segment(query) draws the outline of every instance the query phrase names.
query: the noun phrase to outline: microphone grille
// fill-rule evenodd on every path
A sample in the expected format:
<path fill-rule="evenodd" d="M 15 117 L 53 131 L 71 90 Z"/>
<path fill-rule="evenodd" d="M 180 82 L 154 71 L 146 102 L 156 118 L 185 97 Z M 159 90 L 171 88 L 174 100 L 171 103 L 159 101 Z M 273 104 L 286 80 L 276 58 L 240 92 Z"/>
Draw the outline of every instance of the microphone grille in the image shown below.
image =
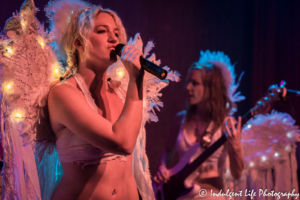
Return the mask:
<path fill-rule="evenodd" d="M 121 44 L 118 44 L 115 48 L 115 50 L 114 50 L 117 55 L 121 56 L 121 54 L 122 48 L 126 45 L 119 43 Z"/>

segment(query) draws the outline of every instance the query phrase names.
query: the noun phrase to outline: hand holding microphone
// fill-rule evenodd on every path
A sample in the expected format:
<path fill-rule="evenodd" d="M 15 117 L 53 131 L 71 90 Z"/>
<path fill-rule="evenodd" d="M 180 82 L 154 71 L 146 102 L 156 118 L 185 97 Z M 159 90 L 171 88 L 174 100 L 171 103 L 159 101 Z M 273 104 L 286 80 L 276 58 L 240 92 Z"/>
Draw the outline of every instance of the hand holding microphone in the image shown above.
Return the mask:
<path fill-rule="evenodd" d="M 163 69 L 155 64 L 149 61 L 141 56 L 140 56 L 139 60 L 142 68 L 148 72 L 152 74 L 161 79 L 165 79 L 167 75 L 167 71 Z M 121 56 L 121 54 L 122 50 L 125 45 L 123 44 L 118 44 L 113 52 L 118 55 Z"/>

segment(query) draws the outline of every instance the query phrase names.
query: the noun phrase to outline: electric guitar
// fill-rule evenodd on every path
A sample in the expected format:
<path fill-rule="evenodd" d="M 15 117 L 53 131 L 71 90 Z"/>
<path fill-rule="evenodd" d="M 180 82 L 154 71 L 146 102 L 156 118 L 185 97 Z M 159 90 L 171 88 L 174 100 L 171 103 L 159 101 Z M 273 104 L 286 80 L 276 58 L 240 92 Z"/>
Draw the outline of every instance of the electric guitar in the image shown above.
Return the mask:
<path fill-rule="evenodd" d="M 158 200 L 175 200 L 181 197 L 185 197 L 192 193 L 195 194 L 199 193 L 200 187 L 198 186 L 193 186 L 192 182 L 188 183 L 186 180 L 198 167 L 227 141 L 228 134 L 224 130 L 222 136 L 214 143 L 210 146 L 199 156 L 192 162 L 190 164 L 190 159 L 195 153 L 199 147 L 200 143 L 197 143 L 188 150 L 180 160 L 177 165 L 170 169 L 169 170 L 170 176 L 169 180 L 161 185 L 157 193 Z M 284 102 L 287 90 L 282 83 L 280 87 L 274 86 L 269 87 L 269 93 L 257 102 L 256 106 L 246 113 L 242 118 L 242 125 L 243 125 L 256 114 L 261 113 L 260 110 L 262 110 L 269 106 L 271 102 L 276 100 L 280 98 Z M 285 83 L 286 82 L 280 82 Z"/>

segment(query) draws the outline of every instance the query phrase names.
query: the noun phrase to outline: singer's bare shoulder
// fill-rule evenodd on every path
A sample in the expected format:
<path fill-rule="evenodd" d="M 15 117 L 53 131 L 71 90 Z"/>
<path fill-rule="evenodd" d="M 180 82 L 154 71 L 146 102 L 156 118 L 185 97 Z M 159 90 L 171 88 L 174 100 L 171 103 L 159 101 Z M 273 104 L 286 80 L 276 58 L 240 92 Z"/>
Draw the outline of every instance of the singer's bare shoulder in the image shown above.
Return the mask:
<path fill-rule="evenodd" d="M 75 77 L 71 77 L 66 80 L 59 82 L 53 85 L 50 90 L 49 93 L 48 99 L 54 94 L 58 95 L 62 94 L 62 95 L 67 92 L 67 93 L 73 91 L 79 91 L 77 84 L 74 78 Z"/>
<path fill-rule="evenodd" d="M 72 115 L 72 111 L 78 109 L 79 107 L 83 108 L 88 107 L 86 100 L 83 94 L 72 81 L 71 77 L 69 81 L 69 79 L 65 81 L 59 83 L 52 87 L 49 93 L 48 98 L 48 107 L 51 121 L 55 123 L 60 123 L 62 116 L 68 115 Z"/>
<path fill-rule="evenodd" d="M 74 79 L 75 78 L 70 78 L 70 79 L 63 81 L 59 83 L 52 87 L 49 93 L 48 100 L 49 104 L 53 103 L 56 104 L 65 102 L 66 103 L 75 103 L 76 99 L 81 98 L 85 99 L 83 94 L 77 87 L 77 85 Z"/>

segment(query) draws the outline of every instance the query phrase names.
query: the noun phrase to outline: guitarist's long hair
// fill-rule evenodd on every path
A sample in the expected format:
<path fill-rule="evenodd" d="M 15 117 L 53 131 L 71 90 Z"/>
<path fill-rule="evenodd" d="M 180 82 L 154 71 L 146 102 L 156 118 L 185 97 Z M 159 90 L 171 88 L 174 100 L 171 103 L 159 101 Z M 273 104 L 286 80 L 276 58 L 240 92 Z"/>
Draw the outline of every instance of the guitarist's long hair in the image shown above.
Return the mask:
<path fill-rule="evenodd" d="M 206 116 L 210 119 L 207 120 L 215 122 L 212 131 L 213 134 L 224 122 L 225 117 L 228 116 L 232 108 L 237 106 L 231 100 L 228 95 L 228 91 L 227 91 L 224 79 L 222 72 L 220 68 L 212 64 L 208 63 L 202 63 L 196 62 L 191 65 L 188 71 L 188 77 L 192 70 L 201 70 L 201 78 L 203 83 L 204 89 L 204 96 L 208 96 L 200 103 L 205 105 L 206 110 L 204 111 Z M 192 120 L 192 116 L 196 114 L 196 105 L 187 104 L 185 125 L 189 124 Z"/>

